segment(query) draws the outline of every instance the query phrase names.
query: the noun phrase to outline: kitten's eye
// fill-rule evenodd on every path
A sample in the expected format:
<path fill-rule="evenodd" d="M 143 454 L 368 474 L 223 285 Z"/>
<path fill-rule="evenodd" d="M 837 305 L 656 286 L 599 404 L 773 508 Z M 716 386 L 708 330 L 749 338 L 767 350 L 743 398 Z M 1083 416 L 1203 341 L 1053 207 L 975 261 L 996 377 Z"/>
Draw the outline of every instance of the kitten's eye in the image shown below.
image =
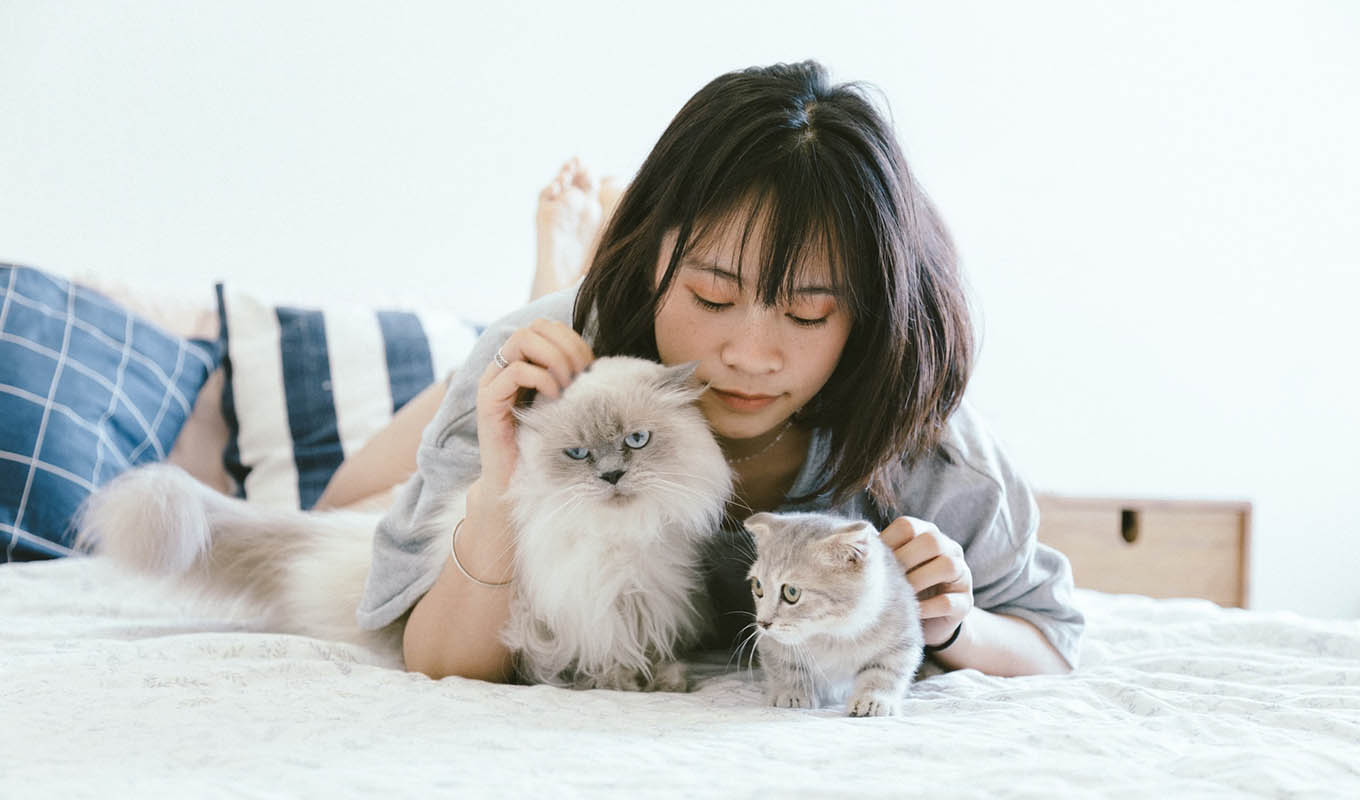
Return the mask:
<path fill-rule="evenodd" d="M 571 448 L 567 448 L 563 451 L 565 455 L 574 460 L 582 460 L 586 459 L 590 452 L 585 448 L 579 447 L 573 447 Z"/>
<path fill-rule="evenodd" d="M 624 440 L 625 445 L 633 449 L 639 449 L 647 445 L 650 439 L 650 431 L 639 431 L 628 434 Z"/>
<path fill-rule="evenodd" d="M 759 578 L 752 577 L 750 581 L 753 594 L 758 598 L 763 598 L 763 588 Z"/>
<path fill-rule="evenodd" d="M 801 591 L 797 587 L 786 584 L 782 588 L 782 595 L 784 600 L 790 604 L 796 603 L 801 595 Z"/>

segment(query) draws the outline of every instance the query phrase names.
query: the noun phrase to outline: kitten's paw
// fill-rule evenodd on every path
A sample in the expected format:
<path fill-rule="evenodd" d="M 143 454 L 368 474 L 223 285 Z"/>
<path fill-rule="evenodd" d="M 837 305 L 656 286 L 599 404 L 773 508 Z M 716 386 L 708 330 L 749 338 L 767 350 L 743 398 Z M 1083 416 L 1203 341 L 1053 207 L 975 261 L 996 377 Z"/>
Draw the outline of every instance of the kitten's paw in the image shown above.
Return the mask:
<path fill-rule="evenodd" d="M 888 693 L 880 692 L 865 692 L 854 697 L 849 704 L 848 715 L 852 717 L 887 716 L 899 714 L 899 701 Z"/>
<path fill-rule="evenodd" d="M 794 690 L 778 690 L 771 695 L 771 704 L 776 707 L 783 708 L 797 708 L 806 709 L 814 707 L 808 695 Z"/>
<path fill-rule="evenodd" d="M 686 667 L 680 663 L 674 661 L 655 664 L 653 670 L 653 678 L 649 688 L 654 691 L 669 692 L 688 692 L 690 688 Z"/>

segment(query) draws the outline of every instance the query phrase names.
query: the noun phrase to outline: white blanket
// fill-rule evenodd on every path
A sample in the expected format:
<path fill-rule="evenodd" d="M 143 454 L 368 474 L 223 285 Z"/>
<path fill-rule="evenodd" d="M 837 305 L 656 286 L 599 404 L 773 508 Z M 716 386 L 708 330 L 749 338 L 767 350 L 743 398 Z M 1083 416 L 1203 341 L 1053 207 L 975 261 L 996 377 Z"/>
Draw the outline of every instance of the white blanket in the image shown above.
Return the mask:
<path fill-rule="evenodd" d="M 969 669 L 918 682 L 901 718 L 849 719 L 836 710 L 796 711 L 768 708 L 750 674 L 717 670 L 691 695 L 638 694 L 495 685 L 454 678 L 437 681 L 401 671 L 392 658 L 351 645 L 252 631 L 251 626 L 193 615 L 95 559 L 0 566 L 0 797 L 239 796 L 743 796 L 1065 796 L 1158 797 L 1285 795 L 1360 797 L 1360 622 L 1225 610 L 1206 602 L 1078 593 L 1089 622 L 1080 670 L 1069 676 L 999 679 Z"/>

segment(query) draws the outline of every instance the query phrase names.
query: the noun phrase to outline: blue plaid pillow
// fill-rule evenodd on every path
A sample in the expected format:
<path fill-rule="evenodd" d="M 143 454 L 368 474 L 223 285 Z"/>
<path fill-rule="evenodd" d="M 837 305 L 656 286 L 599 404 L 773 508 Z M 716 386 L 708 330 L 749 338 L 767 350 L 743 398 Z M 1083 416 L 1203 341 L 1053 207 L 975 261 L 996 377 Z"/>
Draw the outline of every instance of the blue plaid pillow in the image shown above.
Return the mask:
<path fill-rule="evenodd" d="M 70 555 L 75 532 L 71 519 L 82 501 L 101 484 L 134 465 L 164 459 L 192 409 L 199 390 L 217 363 L 216 343 L 181 339 L 134 315 L 102 295 L 36 269 L 0 264 L 0 537 L 4 561 L 19 561 Z"/>

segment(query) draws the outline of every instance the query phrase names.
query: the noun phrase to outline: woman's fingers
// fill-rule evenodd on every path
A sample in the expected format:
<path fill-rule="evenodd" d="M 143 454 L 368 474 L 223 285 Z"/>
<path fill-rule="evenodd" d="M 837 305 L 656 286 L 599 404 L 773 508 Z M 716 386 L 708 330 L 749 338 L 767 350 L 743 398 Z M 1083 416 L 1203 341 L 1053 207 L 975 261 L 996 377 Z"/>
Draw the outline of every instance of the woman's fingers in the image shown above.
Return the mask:
<path fill-rule="evenodd" d="M 555 344 L 568 358 L 573 368 L 573 375 L 585 371 L 594 360 L 594 354 L 588 343 L 570 326 L 559 321 L 539 320 L 532 327 Z"/>
<path fill-rule="evenodd" d="M 477 405 L 478 436 L 481 447 L 483 474 L 491 485 L 503 488 L 517 460 L 515 405 L 525 390 L 532 390 L 552 398 L 559 397 L 576 376 L 587 368 L 594 358 L 589 345 L 571 327 L 560 322 L 540 319 L 513 332 L 498 350 L 507 364 L 504 368 L 497 360 L 490 361 L 479 378 Z"/>
<path fill-rule="evenodd" d="M 932 523 L 910 517 L 900 517 L 882 531 L 880 538 L 887 544 L 903 567 L 909 571 L 939 556 L 963 558 L 962 547 L 944 534 Z"/>
<path fill-rule="evenodd" d="M 515 332 L 500 348 L 501 355 L 512 365 L 516 362 L 527 362 L 547 370 L 557 383 L 558 392 L 548 392 L 556 397 L 581 371 L 586 369 L 593 360 L 593 355 L 588 345 L 571 327 L 559 322 L 541 319 Z"/>
<path fill-rule="evenodd" d="M 557 377 L 547 369 L 527 361 L 518 360 L 512 362 L 491 379 L 487 387 L 490 399 L 508 413 L 518 397 L 520 390 L 533 389 L 551 397 L 559 397 L 565 385 Z"/>
<path fill-rule="evenodd" d="M 944 592 L 933 597 L 920 601 L 919 606 L 922 620 L 941 618 L 961 619 L 973 607 L 973 599 L 971 591 L 966 590 L 962 587 L 948 586 Z"/>
<path fill-rule="evenodd" d="M 964 579 L 969 576 L 968 568 L 962 557 L 938 556 L 906 572 L 907 580 L 918 593 L 940 584 L 950 584 L 965 583 Z M 971 580 L 966 581 L 971 589 Z"/>

